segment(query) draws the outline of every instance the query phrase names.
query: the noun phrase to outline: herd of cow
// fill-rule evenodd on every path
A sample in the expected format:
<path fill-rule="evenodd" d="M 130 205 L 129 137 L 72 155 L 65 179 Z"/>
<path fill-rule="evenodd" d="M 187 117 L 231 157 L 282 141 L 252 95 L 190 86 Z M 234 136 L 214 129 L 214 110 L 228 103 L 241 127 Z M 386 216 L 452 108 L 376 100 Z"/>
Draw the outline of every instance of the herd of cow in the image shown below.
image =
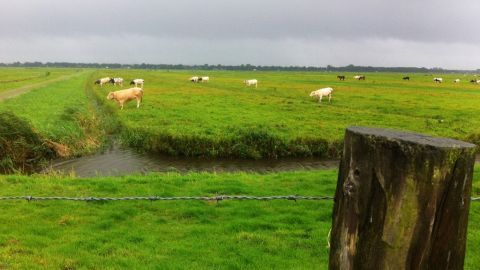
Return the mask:
<path fill-rule="evenodd" d="M 137 100 L 137 108 L 139 108 L 143 95 L 143 91 L 144 79 L 133 79 L 129 84 L 135 86 L 132 88 L 111 92 L 107 95 L 107 99 L 116 101 L 122 109 L 125 102 L 135 99 Z M 319 102 L 321 102 L 323 97 L 328 97 L 330 103 L 334 89 L 330 87 L 326 87 L 311 92 L 310 97 L 318 97 Z M 123 86 L 123 78 L 114 78 L 106 77 L 94 81 L 101 86 L 105 84 L 110 83 L 116 86 L 117 85 Z M 194 83 L 209 82 L 210 78 L 207 76 L 193 76 L 188 80 Z M 258 79 L 250 79 L 244 81 L 244 85 L 250 86 L 254 85 L 256 89 L 258 85 Z M 365 80 L 365 75 L 355 75 L 353 78 L 357 80 Z M 443 78 L 439 77 L 432 78 L 435 83 L 443 83 Z M 343 75 L 338 75 L 337 78 L 342 81 L 344 81 L 346 77 Z M 473 79 L 469 81 L 472 83 L 480 84 L 480 80 Z M 410 80 L 410 76 L 404 76 L 402 80 Z M 461 79 L 455 79 L 453 83 L 459 83 Z"/>
<path fill-rule="evenodd" d="M 119 77 L 113 78 L 107 77 L 96 80 L 94 83 L 99 85 L 102 86 L 105 84 L 111 83 L 112 84 L 116 86 L 118 85 L 123 86 L 124 79 Z M 135 87 L 139 87 L 143 88 L 144 80 L 142 79 L 133 79 L 130 83 L 130 85 L 135 85 Z"/>
<path fill-rule="evenodd" d="M 210 78 L 207 76 L 200 77 L 198 76 L 192 76 L 194 77 L 190 77 L 189 80 L 190 81 L 194 83 L 209 82 Z M 256 89 L 258 85 L 258 80 L 256 79 L 250 79 L 248 80 L 244 80 L 244 84 L 248 86 L 255 86 Z"/>
<path fill-rule="evenodd" d="M 357 80 L 365 80 L 365 75 L 355 75 L 353 78 Z M 439 77 L 436 77 L 432 80 L 436 83 L 441 83 L 443 82 L 443 78 Z M 340 81 L 344 81 L 346 77 L 347 76 L 342 75 L 338 75 L 337 77 Z M 480 84 L 480 80 L 474 79 L 473 79 L 469 81 L 472 83 Z M 406 76 L 401 79 L 410 81 L 410 76 Z M 461 80 L 457 78 L 458 79 L 453 80 L 454 83 L 459 83 Z"/>
<path fill-rule="evenodd" d="M 443 78 L 437 77 L 432 80 L 436 83 L 441 83 L 443 82 Z M 480 84 L 480 80 L 475 79 L 471 79 L 473 80 L 470 80 L 470 83 Z M 457 78 L 458 79 L 453 80 L 454 83 L 459 83 L 461 80 Z"/>
<path fill-rule="evenodd" d="M 311 97 L 318 97 L 318 101 L 321 102 L 323 97 L 329 96 L 328 97 L 330 103 L 332 95 L 333 89 L 334 88 L 329 87 L 323 88 L 313 91 L 310 94 Z M 353 78 L 357 80 L 365 80 L 365 75 L 355 75 Z M 436 77 L 432 80 L 436 83 L 441 83 L 443 82 L 443 78 L 437 77 Z M 344 81 L 346 77 L 343 75 L 338 75 L 337 77 L 340 81 Z M 480 84 L 480 80 L 473 79 L 469 81 L 472 83 Z M 410 81 L 410 76 L 406 76 L 401 79 Z M 460 79 L 456 78 L 458 79 L 453 80 L 454 83 L 459 83 Z"/>
<path fill-rule="evenodd" d="M 130 85 L 134 85 L 134 87 L 128 89 L 109 92 L 106 99 L 115 101 L 118 103 L 122 110 L 125 103 L 131 100 L 136 99 L 137 103 L 137 108 L 139 108 L 143 95 L 144 79 L 133 79 L 130 83 Z M 117 77 L 112 78 L 108 77 L 95 80 L 94 84 L 99 84 L 101 87 L 105 84 L 111 83 L 115 86 L 120 85 L 118 86 L 123 86 L 124 79 Z"/>

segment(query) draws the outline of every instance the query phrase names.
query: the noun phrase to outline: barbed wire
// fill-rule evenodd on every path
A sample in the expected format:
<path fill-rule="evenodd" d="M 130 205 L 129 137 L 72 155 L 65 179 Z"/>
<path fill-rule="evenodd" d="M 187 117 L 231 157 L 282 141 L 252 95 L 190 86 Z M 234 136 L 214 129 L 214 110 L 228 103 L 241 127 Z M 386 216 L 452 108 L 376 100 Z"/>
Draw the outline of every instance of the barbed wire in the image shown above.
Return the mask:
<path fill-rule="evenodd" d="M 333 200 L 333 197 L 327 196 L 306 196 L 292 195 L 270 196 L 255 196 L 223 195 L 209 197 L 207 196 L 187 196 L 171 197 L 149 196 L 125 197 L 52 197 L 30 196 L 10 196 L 0 197 L 0 201 L 5 200 L 24 200 L 31 201 L 35 200 L 42 201 L 50 200 L 61 201 L 130 201 L 135 200 L 158 201 L 170 201 L 187 200 L 210 201 L 235 200 L 288 200 Z"/>
<path fill-rule="evenodd" d="M 54 201 L 84 201 L 88 202 L 93 201 L 169 201 L 185 201 L 189 200 L 206 201 L 238 200 L 257 200 L 261 201 L 280 200 L 295 200 L 293 201 L 302 200 L 333 200 L 335 197 L 327 196 L 309 196 L 291 195 L 269 196 L 253 196 L 231 195 L 221 195 L 217 196 L 183 196 L 171 197 L 149 196 L 123 197 L 70 197 L 50 196 L 52 197 L 44 196 L 6 196 L 0 197 L 0 201 L 10 200 L 45 201 L 51 200 Z M 471 201 L 480 201 L 480 197 L 471 197 Z"/>

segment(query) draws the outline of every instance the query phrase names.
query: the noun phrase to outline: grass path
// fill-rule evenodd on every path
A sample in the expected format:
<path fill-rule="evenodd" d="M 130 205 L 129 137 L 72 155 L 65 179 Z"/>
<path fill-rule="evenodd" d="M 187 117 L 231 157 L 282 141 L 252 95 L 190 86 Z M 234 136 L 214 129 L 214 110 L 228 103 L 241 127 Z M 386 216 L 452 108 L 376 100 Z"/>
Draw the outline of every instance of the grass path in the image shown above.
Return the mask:
<path fill-rule="evenodd" d="M 60 77 L 37 83 L 30 84 L 26 85 L 16 88 L 8 90 L 5 91 L 0 93 L 0 101 L 3 101 L 7 99 L 13 98 L 32 90 L 35 89 L 46 86 L 52 83 L 68 80 L 74 77 L 79 76 L 86 73 L 88 71 L 82 71 L 84 72 L 73 73 L 75 74 L 64 75 Z"/>

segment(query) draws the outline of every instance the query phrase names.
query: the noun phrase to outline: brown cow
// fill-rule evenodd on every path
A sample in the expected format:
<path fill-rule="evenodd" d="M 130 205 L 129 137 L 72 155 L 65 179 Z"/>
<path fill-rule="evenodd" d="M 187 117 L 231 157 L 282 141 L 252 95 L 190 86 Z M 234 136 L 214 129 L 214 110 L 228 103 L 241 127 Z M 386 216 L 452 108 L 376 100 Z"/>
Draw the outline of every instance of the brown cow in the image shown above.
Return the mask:
<path fill-rule="evenodd" d="M 143 90 L 142 88 L 135 87 L 133 88 L 126 89 L 108 93 L 107 99 L 111 100 L 115 100 L 120 106 L 123 111 L 123 107 L 124 103 L 134 99 L 138 100 L 137 101 L 137 108 L 139 108 L 143 95 Z"/>

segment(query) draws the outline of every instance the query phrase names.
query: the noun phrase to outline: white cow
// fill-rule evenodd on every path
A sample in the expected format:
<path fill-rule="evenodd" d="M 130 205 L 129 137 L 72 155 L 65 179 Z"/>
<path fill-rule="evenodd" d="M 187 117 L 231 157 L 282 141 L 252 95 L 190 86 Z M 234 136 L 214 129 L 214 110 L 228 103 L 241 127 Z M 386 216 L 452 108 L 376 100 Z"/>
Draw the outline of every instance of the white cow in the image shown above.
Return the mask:
<path fill-rule="evenodd" d="M 94 82 L 96 84 L 100 84 L 98 85 L 103 86 L 105 84 L 110 82 L 111 78 L 109 77 L 105 77 L 100 79 L 99 79 Z"/>
<path fill-rule="evenodd" d="M 130 83 L 130 85 L 135 85 L 135 87 L 139 87 L 139 85 L 142 89 L 144 85 L 144 79 L 133 79 Z"/>
<path fill-rule="evenodd" d="M 190 78 L 189 77 L 189 81 L 197 83 L 199 81 L 199 77 L 198 76 L 194 76 Z"/>
<path fill-rule="evenodd" d="M 460 81 L 460 79 L 456 79 L 452 82 L 457 83 L 461 82 Z"/>
<path fill-rule="evenodd" d="M 354 76 L 354 79 L 359 80 L 365 80 L 365 75 L 358 75 Z"/>
<path fill-rule="evenodd" d="M 200 82 L 209 82 L 209 77 L 207 76 L 203 76 L 205 77 L 199 77 L 198 80 Z"/>
<path fill-rule="evenodd" d="M 333 89 L 334 88 L 328 87 L 326 88 L 322 88 L 315 91 L 312 91 L 310 94 L 311 98 L 312 96 L 316 96 L 319 97 L 319 102 L 321 102 L 323 97 L 326 96 L 330 97 L 329 98 L 329 103 L 331 100 Z"/>
<path fill-rule="evenodd" d="M 255 85 L 255 89 L 256 87 L 257 89 L 258 83 L 257 79 L 248 79 L 250 80 L 245 80 L 244 83 L 248 86 Z"/>
<path fill-rule="evenodd" d="M 124 79 L 122 78 L 111 78 L 110 80 L 110 84 L 111 82 L 114 86 L 118 85 L 123 86 Z"/>
<path fill-rule="evenodd" d="M 432 80 L 437 83 L 442 83 L 443 79 L 444 78 L 437 77 Z"/>

